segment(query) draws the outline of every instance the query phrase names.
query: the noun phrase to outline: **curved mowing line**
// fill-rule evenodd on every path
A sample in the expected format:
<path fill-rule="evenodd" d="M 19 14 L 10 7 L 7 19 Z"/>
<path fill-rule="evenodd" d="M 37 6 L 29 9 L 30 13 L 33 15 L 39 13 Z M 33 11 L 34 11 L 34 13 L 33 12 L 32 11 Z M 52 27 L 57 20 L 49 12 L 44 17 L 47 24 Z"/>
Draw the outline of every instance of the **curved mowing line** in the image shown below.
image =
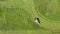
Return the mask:
<path fill-rule="evenodd" d="M 48 19 L 41 14 L 38 9 L 37 7 L 37 10 L 40 16 L 45 20 L 51 22 L 60 22 L 60 21 L 56 21 Z M 32 4 L 34 5 L 33 1 Z"/>
<path fill-rule="evenodd" d="M 38 9 L 37 7 L 37 10 L 40 16 L 45 20 L 49 22 L 60 22 L 60 21 L 54 21 L 53 19 L 53 21 L 49 19 L 48 19 L 41 14 Z"/>
<path fill-rule="evenodd" d="M 50 23 L 41 17 L 43 16 L 39 16 L 40 17 L 43 22 L 43 23 L 47 24 L 44 22 Z M 40 13 L 36 11 L 34 5 L 32 1 L 33 6 L 33 10 L 37 13 L 38 13 L 38 16 L 39 14 Z"/>
<path fill-rule="evenodd" d="M 36 12 L 39 13 L 37 14 L 40 15 L 41 15 L 41 16 L 39 16 L 44 22 L 46 20 L 41 17 L 43 16 L 38 12 L 37 11 L 38 11 L 39 10 L 36 11 L 34 8 L 34 3 L 32 1 L 33 7 L 33 8 L 35 11 Z M 49 22 L 48 20 L 47 22 Z"/>
<path fill-rule="evenodd" d="M 48 21 L 53 22 L 60 22 L 60 21 L 56 21 L 48 19 L 45 17 L 40 13 L 38 14 L 42 16 L 41 17 Z"/>
<path fill-rule="evenodd" d="M 49 21 L 50 22 L 60 22 L 60 21 L 56 21 L 48 19 L 42 15 L 42 14 L 38 12 L 41 17 L 45 20 Z"/>
<path fill-rule="evenodd" d="M 40 16 L 38 17 L 40 17 L 43 22 L 43 23 L 47 24 L 44 22 L 50 23 L 44 19 Z M 39 15 L 39 12 L 38 12 L 34 9 L 38 14 Z M 33 7 L 34 7 L 34 6 L 33 5 Z"/>
<path fill-rule="evenodd" d="M 39 14 L 43 19 L 48 21 L 51 22 L 60 22 L 60 21 L 56 21 L 48 19 L 41 14 L 38 9 L 37 7 L 37 10 Z"/>

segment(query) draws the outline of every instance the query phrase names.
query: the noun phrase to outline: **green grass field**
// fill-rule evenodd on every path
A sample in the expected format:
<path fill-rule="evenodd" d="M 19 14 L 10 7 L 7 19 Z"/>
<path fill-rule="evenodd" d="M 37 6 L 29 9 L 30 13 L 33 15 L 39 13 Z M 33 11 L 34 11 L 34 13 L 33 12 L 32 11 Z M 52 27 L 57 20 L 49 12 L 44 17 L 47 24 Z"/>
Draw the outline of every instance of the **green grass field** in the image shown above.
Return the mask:
<path fill-rule="evenodd" d="M 60 0 L 0 0 L 0 34 L 60 34 Z M 41 21 L 40 25 L 38 25 L 34 22 L 34 18 L 35 18 L 38 17 Z"/>

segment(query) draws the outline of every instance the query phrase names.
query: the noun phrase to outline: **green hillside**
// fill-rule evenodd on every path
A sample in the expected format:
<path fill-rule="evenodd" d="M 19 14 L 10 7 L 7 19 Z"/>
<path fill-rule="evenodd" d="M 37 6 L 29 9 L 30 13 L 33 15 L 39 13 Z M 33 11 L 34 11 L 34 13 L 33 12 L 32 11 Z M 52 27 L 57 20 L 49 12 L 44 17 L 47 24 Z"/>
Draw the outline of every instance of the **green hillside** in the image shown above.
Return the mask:
<path fill-rule="evenodd" d="M 3 34 L 60 34 L 60 0 L 0 0 L 0 33 Z M 41 22 L 40 25 L 39 25 L 34 22 L 34 18 L 38 18 L 37 17 L 39 18 Z"/>

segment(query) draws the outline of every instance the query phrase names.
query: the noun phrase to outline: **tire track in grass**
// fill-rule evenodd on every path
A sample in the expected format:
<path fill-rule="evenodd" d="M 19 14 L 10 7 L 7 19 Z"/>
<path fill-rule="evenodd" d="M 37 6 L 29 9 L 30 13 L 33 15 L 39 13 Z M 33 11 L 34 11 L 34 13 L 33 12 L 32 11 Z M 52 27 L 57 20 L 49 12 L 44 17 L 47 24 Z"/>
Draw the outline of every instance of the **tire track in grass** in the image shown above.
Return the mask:
<path fill-rule="evenodd" d="M 52 28 L 55 28 L 51 26 L 54 26 L 54 24 L 53 23 L 55 23 L 56 24 L 57 22 L 55 22 L 54 21 L 51 23 L 51 21 L 49 19 L 48 22 L 44 24 L 47 24 L 47 23 L 50 24 L 47 27 L 49 26 L 50 29 L 52 30 Z M 44 20 L 46 20 L 45 23 L 47 21 L 46 18 L 44 18 L 44 16 L 38 12 L 40 16 L 43 16 L 42 18 L 44 18 Z M 51 29 L 50 27 L 52 27 Z M 59 21 L 58 22 L 59 23 Z M 55 27 L 57 27 L 55 26 Z M 38 9 L 37 9 L 38 10 Z M 59 27 L 58 28 L 59 28 Z"/>
<path fill-rule="evenodd" d="M 41 20 L 42 21 L 40 25 L 41 29 L 43 27 L 44 30 L 48 30 L 47 28 L 45 29 L 45 27 L 49 27 L 48 26 L 45 22 L 46 22 L 46 20 L 45 20 L 40 16 L 39 16 L 39 12 L 35 10 L 35 9 L 33 4 L 33 11 L 34 9 L 39 17 Z M 44 27 L 43 26 L 43 25 L 47 25 Z M 49 21 L 47 21 L 47 22 L 48 22 Z"/>
<path fill-rule="evenodd" d="M 33 5 L 33 8 L 39 17 L 40 17 L 41 21 L 44 21 L 44 17 L 43 19 L 42 16 L 38 11 L 38 9 L 37 11 Z M 47 22 L 48 22 L 48 21 L 47 20 Z"/>
<path fill-rule="evenodd" d="M 52 30 L 49 28 L 52 27 L 47 24 L 50 24 L 51 26 L 50 22 L 43 18 L 42 15 L 37 11 L 39 10 L 35 11 L 39 14 L 37 15 L 41 15 L 39 16 L 42 22 L 41 26 L 43 24 L 46 29 L 51 32 Z M 45 25 L 46 25 L 46 26 L 45 27 Z"/>

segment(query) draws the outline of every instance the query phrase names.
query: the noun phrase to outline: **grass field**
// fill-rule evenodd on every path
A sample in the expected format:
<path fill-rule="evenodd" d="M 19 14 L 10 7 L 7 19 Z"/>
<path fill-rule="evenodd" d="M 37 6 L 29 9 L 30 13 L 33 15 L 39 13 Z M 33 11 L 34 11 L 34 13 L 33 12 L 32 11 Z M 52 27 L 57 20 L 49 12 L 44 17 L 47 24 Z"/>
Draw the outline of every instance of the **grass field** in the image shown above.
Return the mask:
<path fill-rule="evenodd" d="M 60 0 L 0 0 L 0 34 L 60 34 Z M 40 25 L 38 25 L 34 22 L 34 18 L 35 18 L 38 17 L 41 21 Z"/>

